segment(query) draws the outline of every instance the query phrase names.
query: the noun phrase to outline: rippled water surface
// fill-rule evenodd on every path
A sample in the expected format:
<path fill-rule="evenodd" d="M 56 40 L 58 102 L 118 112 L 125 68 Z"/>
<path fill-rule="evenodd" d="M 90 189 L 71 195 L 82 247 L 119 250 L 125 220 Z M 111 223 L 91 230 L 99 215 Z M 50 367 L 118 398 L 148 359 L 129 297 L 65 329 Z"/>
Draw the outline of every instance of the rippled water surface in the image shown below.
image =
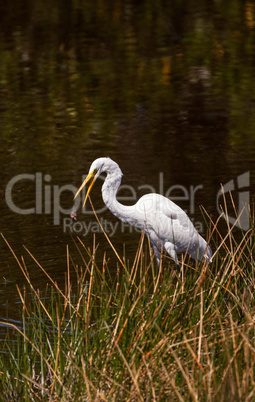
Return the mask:
<path fill-rule="evenodd" d="M 75 226 L 69 222 L 69 213 L 73 204 L 73 195 L 95 158 L 108 155 L 119 164 L 124 174 L 120 194 L 126 204 L 134 202 L 138 197 L 152 190 L 171 197 L 186 210 L 202 234 L 206 236 L 206 225 L 200 209 L 202 204 L 214 221 L 218 218 L 217 195 L 221 184 L 233 180 L 233 196 L 238 206 L 240 186 L 239 176 L 247 173 L 245 186 L 250 202 L 254 196 L 255 125 L 255 7 L 251 1 L 208 2 L 204 1 L 117 1 L 60 2 L 39 0 L 16 2 L 0 2 L 0 126 L 1 207 L 0 229 L 22 263 L 22 257 L 35 287 L 43 289 L 48 280 L 23 246 L 27 248 L 50 275 L 63 287 L 67 263 L 67 244 L 74 264 L 82 265 L 82 260 L 70 235 L 79 236 L 87 247 L 93 248 L 93 231 L 96 235 L 96 243 L 99 243 L 98 264 L 105 250 L 110 259 L 109 268 L 116 270 L 116 260 L 93 215 L 79 211 Z M 0 282 L 1 316 L 5 319 L 8 305 L 8 316 L 15 319 L 16 299 L 16 285 L 21 286 L 26 282 L 17 262 L 4 241 L 0 238 Z M 132 260 L 139 241 L 139 233 L 120 223 L 107 210 L 99 212 L 99 218 L 115 247 L 122 256 L 124 243 L 127 256 Z M 103 208 L 100 189 L 102 181 L 98 180 L 92 191 L 92 200 L 97 211 Z"/>

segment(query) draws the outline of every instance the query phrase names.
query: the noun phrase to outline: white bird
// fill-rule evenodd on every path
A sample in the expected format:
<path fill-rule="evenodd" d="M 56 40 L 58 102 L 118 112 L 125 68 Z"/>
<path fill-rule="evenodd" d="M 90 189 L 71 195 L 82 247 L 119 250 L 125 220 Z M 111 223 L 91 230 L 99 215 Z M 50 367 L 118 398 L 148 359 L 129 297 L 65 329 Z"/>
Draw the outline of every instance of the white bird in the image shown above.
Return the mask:
<path fill-rule="evenodd" d="M 118 202 L 116 195 L 122 179 L 122 172 L 118 164 L 108 157 L 103 157 L 95 160 L 92 164 L 86 178 L 77 192 L 75 198 L 89 181 L 92 179 L 87 191 L 84 203 L 84 206 L 94 183 L 101 173 L 106 172 L 106 177 L 102 189 L 102 193 L 103 201 L 112 213 L 121 220 L 144 231 L 152 243 L 158 264 L 160 264 L 160 255 L 164 248 L 175 261 L 178 265 L 177 253 L 187 252 L 193 259 L 212 262 L 212 253 L 208 244 L 199 234 L 185 212 L 171 200 L 161 195 L 154 193 L 147 194 L 143 196 L 133 206 L 125 206 Z"/>

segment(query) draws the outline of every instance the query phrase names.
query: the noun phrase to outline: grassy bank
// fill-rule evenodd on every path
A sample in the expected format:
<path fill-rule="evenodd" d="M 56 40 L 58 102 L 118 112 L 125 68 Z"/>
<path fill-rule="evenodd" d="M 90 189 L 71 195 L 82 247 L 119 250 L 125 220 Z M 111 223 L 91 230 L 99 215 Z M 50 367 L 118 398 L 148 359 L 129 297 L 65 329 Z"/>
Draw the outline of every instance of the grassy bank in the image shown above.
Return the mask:
<path fill-rule="evenodd" d="M 0 389 L 2 400 L 43 401 L 118 401 L 122 400 L 143 401 L 189 401 L 251 401 L 255 399 L 255 337 L 254 315 L 255 311 L 254 288 L 254 246 L 255 240 L 253 215 L 251 229 L 235 239 L 235 229 L 229 227 L 224 239 L 218 231 L 217 224 L 211 226 L 211 244 L 215 252 L 213 264 L 194 263 L 187 258 L 183 260 L 184 275 L 178 276 L 174 263 L 165 257 L 158 273 L 153 261 L 144 256 L 144 239 L 142 235 L 134 265 L 126 263 L 120 256 L 110 263 L 116 267 L 116 275 L 109 272 L 106 260 L 96 264 L 96 247 L 91 252 L 81 241 L 77 243 L 83 262 L 82 267 L 74 265 L 67 249 L 67 261 L 66 286 L 64 292 L 48 277 L 49 284 L 44 292 L 40 293 L 34 288 L 22 260 L 15 257 L 27 280 L 26 291 L 17 288 L 22 307 L 20 312 L 23 322 L 22 329 L 5 322 L 6 338 L 3 348 L 8 352 L 0 356 Z M 70 271 L 76 271 L 76 282 L 70 281 Z"/>

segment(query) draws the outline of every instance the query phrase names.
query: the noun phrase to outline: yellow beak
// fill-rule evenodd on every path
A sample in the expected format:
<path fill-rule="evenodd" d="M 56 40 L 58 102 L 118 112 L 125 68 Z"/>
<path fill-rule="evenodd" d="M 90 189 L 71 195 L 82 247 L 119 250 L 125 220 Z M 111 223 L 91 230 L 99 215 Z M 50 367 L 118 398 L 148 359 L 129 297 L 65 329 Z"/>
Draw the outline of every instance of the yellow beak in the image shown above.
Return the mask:
<path fill-rule="evenodd" d="M 97 171 L 95 170 L 88 174 L 88 175 L 80 187 L 75 195 L 74 200 L 80 192 L 88 182 L 91 178 L 93 178 L 91 182 L 87 191 L 85 199 L 83 204 L 83 208 L 85 206 L 87 199 L 95 181 L 96 177 L 96 175 Z"/>

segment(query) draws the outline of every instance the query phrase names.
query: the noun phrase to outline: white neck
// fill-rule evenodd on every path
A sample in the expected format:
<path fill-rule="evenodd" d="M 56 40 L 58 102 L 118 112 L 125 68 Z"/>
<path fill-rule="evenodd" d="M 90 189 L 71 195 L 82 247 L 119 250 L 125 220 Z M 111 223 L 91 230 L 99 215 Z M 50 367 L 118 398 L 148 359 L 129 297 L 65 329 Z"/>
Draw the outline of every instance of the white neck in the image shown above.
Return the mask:
<path fill-rule="evenodd" d="M 122 175 L 120 168 L 112 173 L 108 173 L 104 183 L 102 187 L 102 195 L 104 202 L 110 211 L 116 216 L 123 221 L 128 223 L 130 218 L 134 219 L 135 206 L 126 206 L 119 203 L 116 197 L 118 189 L 121 183 Z"/>

